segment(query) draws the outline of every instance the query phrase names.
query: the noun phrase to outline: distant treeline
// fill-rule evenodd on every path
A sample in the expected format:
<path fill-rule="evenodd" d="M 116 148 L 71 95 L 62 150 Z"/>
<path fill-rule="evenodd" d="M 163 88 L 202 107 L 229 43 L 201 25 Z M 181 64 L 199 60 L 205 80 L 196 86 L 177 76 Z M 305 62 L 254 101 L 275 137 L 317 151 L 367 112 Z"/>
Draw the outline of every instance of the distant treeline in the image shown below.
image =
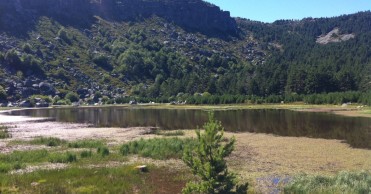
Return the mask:
<path fill-rule="evenodd" d="M 298 94 L 280 95 L 271 95 L 266 97 L 262 97 L 251 95 L 212 95 L 208 94 L 188 96 L 187 95 L 176 97 L 161 97 L 157 98 L 135 97 L 124 97 L 118 98 L 107 101 L 108 104 L 111 104 L 115 102 L 119 104 L 129 103 L 131 101 L 136 101 L 142 103 L 156 102 L 157 103 L 178 103 L 193 104 L 197 105 L 206 104 L 229 104 L 250 103 L 254 104 L 273 103 L 283 103 L 302 102 L 310 104 L 334 104 L 353 103 L 357 103 L 367 105 L 371 105 L 371 92 L 365 93 L 359 92 L 353 91 L 355 92 L 339 92 L 323 94 L 299 95 Z"/>

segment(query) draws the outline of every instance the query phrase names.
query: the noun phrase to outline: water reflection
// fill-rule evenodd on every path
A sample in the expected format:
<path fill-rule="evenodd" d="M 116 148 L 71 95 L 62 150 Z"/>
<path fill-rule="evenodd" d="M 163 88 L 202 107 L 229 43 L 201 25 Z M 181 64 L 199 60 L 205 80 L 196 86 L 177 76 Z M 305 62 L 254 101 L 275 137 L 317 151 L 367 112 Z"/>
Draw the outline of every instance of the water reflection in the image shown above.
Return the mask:
<path fill-rule="evenodd" d="M 263 109 L 259 110 L 238 110 L 216 111 L 215 114 L 216 118 L 221 121 L 226 130 L 240 132 L 248 131 L 249 132 L 274 134 L 282 136 L 301 136 L 317 138 L 336 139 L 344 140 L 354 147 L 365 148 L 371 148 L 371 118 L 366 118 L 344 117 L 326 113 L 300 112 L 285 110 L 276 110 Z M 148 109 L 117 107 L 106 107 L 102 108 L 62 108 L 14 111 L 10 114 L 19 115 L 25 115 L 37 117 L 54 117 L 57 121 L 66 122 L 91 123 L 98 127 L 125 127 L 148 126 L 159 127 L 163 129 L 193 129 L 201 126 L 207 119 L 207 112 L 200 110 L 170 109 Z"/>

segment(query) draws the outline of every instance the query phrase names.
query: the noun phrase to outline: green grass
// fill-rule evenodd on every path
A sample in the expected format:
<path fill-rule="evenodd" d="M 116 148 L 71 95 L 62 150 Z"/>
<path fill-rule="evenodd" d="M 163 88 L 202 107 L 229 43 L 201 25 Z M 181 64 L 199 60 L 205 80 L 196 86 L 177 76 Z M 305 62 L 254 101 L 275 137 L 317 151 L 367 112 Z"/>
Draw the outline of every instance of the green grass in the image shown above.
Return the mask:
<path fill-rule="evenodd" d="M 49 155 L 48 160 L 49 162 L 54 163 L 69 163 L 76 162 L 77 160 L 77 155 L 74 153 L 67 152 L 65 153 L 53 153 Z"/>
<path fill-rule="evenodd" d="M 68 147 L 71 148 L 98 148 L 104 146 L 104 145 L 103 141 L 97 140 L 79 140 L 81 141 L 77 141 L 68 143 Z"/>
<path fill-rule="evenodd" d="M 121 146 L 120 151 L 123 155 L 136 154 L 143 157 L 148 157 L 156 159 L 161 159 L 161 160 L 173 158 L 181 158 L 183 153 L 184 148 L 194 146 L 197 142 L 193 139 L 187 138 L 157 138 L 153 139 L 149 139 L 145 140 L 143 139 L 127 143 Z"/>
<path fill-rule="evenodd" d="M 285 186 L 284 193 L 309 193 L 307 194 L 314 193 L 349 193 L 366 194 L 371 193 L 371 172 L 364 171 L 362 172 L 341 172 L 336 175 L 337 176 L 329 177 L 317 175 L 316 176 L 306 175 L 301 175 L 294 178 L 292 182 Z"/>
<path fill-rule="evenodd" d="M 11 135 L 7 129 L 8 129 L 8 128 L 4 126 L 0 126 L 0 139 L 4 139 L 12 137 L 11 136 Z"/>
<path fill-rule="evenodd" d="M 51 147 L 60 146 L 66 143 L 66 141 L 58 138 L 50 137 L 38 137 L 30 141 L 30 144 L 35 145 L 45 145 Z"/>
<path fill-rule="evenodd" d="M 146 185 L 142 176 L 147 176 L 141 174 L 135 170 L 133 166 L 124 166 L 126 167 L 114 168 L 90 169 L 73 168 L 62 170 L 41 171 L 20 175 L 0 175 L 0 193 L 9 193 L 13 191 L 17 193 L 133 193 L 136 187 L 140 188 L 141 193 L 146 193 L 150 192 L 150 188 Z"/>
<path fill-rule="evenodd" d="M 183 136 L 185 135 L 184 131 L 176 130 L 178 131 L 168 131 L 160 130 L 156 130 L 155 134 L 157 135 L 166 136 Z"/>
<path fill-rule="evenodd" d="M 101 155 L 103 157 L 108 156 L 110 153 L 108 148 L 103 146 L 102 147 L 98 147 L 97 149 L 97 153 Z"/>

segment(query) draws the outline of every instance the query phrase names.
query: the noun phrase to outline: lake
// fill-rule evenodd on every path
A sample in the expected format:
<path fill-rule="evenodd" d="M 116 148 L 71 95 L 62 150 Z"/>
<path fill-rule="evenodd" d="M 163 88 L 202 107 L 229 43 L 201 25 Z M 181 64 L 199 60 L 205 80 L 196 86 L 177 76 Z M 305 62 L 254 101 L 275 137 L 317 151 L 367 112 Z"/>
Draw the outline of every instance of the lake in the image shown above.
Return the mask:
<path fill-rule="evenodd" d="M 279 109 L 246 109 L 244 110 L 221 110 L 215 111 L 216 120 L 220 120 L 227 131 L 240 132 L 266 133 L 281 136 L 308 137 L 316 138 L 335 139 L 343 140 L 353 147 L 371 149 L 371 118 L 351 117 L 346 117 L 327 113 L 303 112 Z M 36 117 L 53 117 L 57 121 L 62 122 L 89 123 L 97 127 L 132 127 L 145 126 L 158 127 L 165 130 L 186 129 L 194 129 L 202 126 L 207 119 L 208 113 L 204 110 L 174 109 L 148 109 L 147 108 L 134 107 L 115 107 L 83 108 L 85 107 L 71 108 L 34 109 L 11 111 L 11 115 L 20 115 Z"/>

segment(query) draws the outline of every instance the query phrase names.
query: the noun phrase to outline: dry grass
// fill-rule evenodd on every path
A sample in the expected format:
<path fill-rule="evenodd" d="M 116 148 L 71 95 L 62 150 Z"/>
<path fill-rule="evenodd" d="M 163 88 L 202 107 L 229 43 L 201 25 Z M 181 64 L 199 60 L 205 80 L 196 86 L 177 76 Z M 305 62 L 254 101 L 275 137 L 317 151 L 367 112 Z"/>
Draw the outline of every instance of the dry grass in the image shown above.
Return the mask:
<path fill-rule="evenodd" d="M 371 170 L 371 150 L 350 148 L 348 144 L 343 143 L 339 140 L 333 140 L 317 139 L 302 137 L 282 137 L 265 134 L 241 133 L 230 133 L 226 132 L 224 136 L 229 137 L 233 136 L 237 139 L 236 149 L 228 160 L 230 167 L 241 175 L 244 179 L 253 180 L 257 178 L 271 176 L 289 176 L 301 173 L 328 175 L 333 175 L 338 172 L 345 170 L 350 171 Z M 195 136 L 193 131 L 187 131 L 185 137 Z"/>

